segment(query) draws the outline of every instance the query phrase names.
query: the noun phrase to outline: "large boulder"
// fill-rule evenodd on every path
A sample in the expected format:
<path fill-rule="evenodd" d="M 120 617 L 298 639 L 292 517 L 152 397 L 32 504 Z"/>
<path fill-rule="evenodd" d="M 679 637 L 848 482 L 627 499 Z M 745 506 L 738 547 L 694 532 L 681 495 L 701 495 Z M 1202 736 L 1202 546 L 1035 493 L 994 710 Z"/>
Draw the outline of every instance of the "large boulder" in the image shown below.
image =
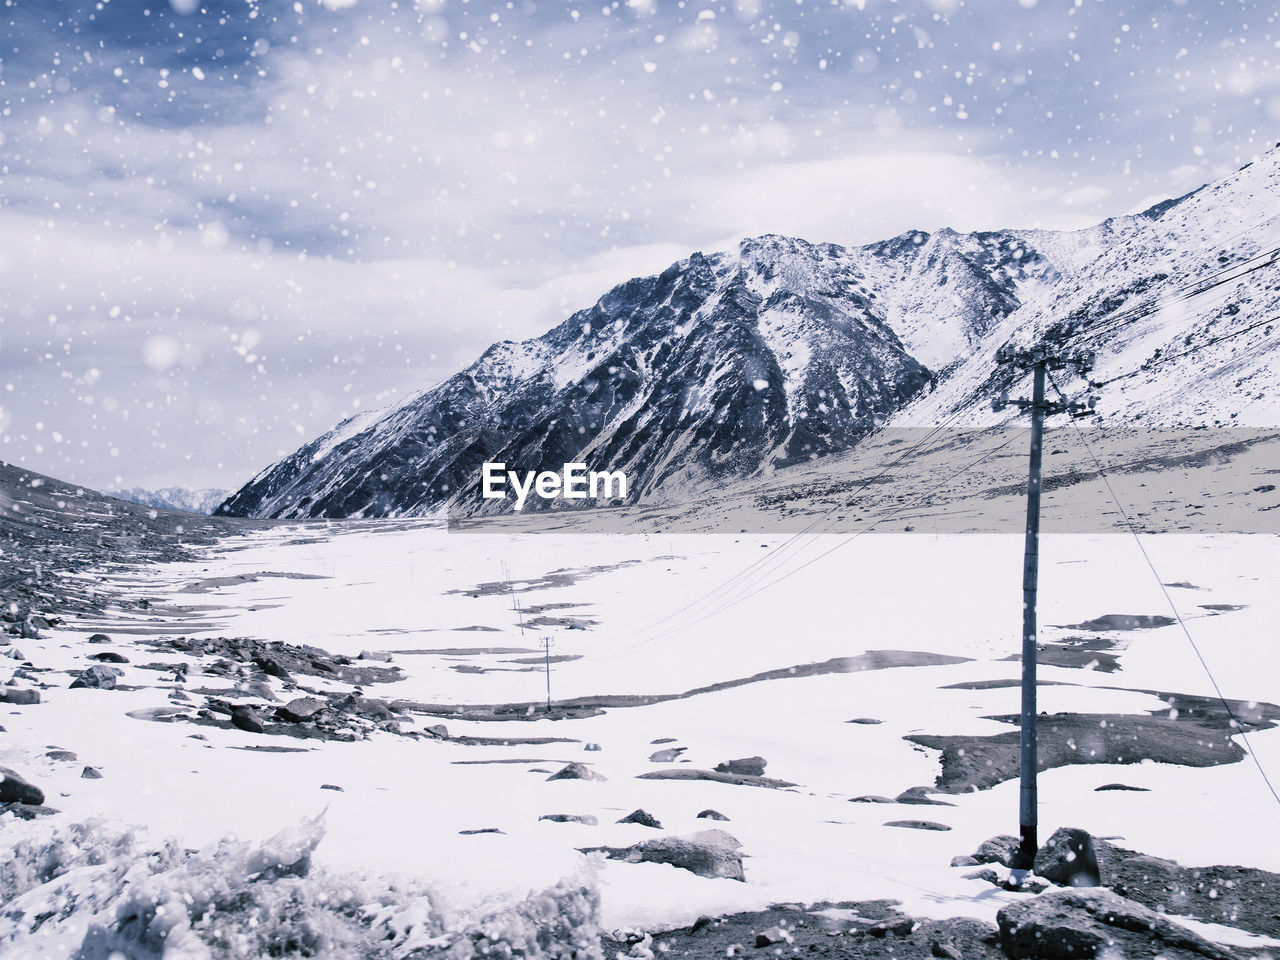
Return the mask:
<path fill-rule="evenodd" d="M 260 734 L 265 732 L 265 726 L 258 712 L 251 705 L 236 704 L 231 707 L 231 721 L 234 726 L 243 731 Z"/>
<path fill-rule="evenodd" d="M 1005 906 L 997 915 L 1001 947 L 1011 960 L 1076 960 L 1094 957 L 1136 958 L 1159 957 L 1169 960 L 1190 960 L 1201 956 L 1215 960 L 1230 960 L 1231 954 L 1156 912 L 1104 888 L 1053 888 L 1039 895 Z"/>
<path fill-rule="evenodd" d="M 602 781 L 608 779 L 601 774 L 597 773 L 582 763 L 572 762 L 557 772 L 547 777 L 547 781 L 568 780 L 591 780 Z"/>
<path fill-rule="evenodd" d="M 117 678 L 124 675 L 122 671 L 114 667 L 96 664 L 84 670 L 70 685 L 72 689 L 82 688 L 110 690 L 116 687 Z"/>
<path fill-rule="evenodd" d="M 633 823 L 652 828 L 661 829 L 662 825 L 658 819 L 641 808 L 616 821 L 618 823 Z"/>
<path fill-rule="evenodd" d="M 311 719 L 327 707 L 326 701 L 316 697 L 304 696 L 296 698 L 281 706 L 276 708 L 275 713 L 276 718 L 295 723 L 304 722 Z"/>
<path fill-rule="evenodd" d="M 42 790 L 29 782 L 12 770 L 6 767 L 0 767 L 0 803 L 16 803 L 30 805 L 42 805 L 45 798 Z"/>
<path fill-rule="evenodd" d="M 604 850 L 610 858 L 633 863 L 647 862 L 669 864 L 706 878 L 727 878 L 745 882 L 739 840 L 723 830 L 713 829 L 688 835 L 657 838 L 643 841 L 627 848 Z"/>
<path fill-rule="evenodd" d="M 982 842 L 972 856 L 979 864 L 992 863 L 998 863 L 1007 867 L 1011 866 L 1013 858 L 1020 846 L 1021 841 L 1018 837 L 1011 835 L 999 835 Z"/>
<path fill-rule="evenodd" d="M 687 747 L 675 747 L 661 749 L 652 753 L 649 757 L 650 762 L 659 763 L 673 763 L 679 758 L 680 754 L 686 751 Z"/>
<path fill-rule="evenodd" d="M 1036 875 L 1061 886 L 1094 887 L 1102 885 L 1094 838 L 1086 831 L 1078 828 L 1059 828 L 1036 853 L 1033 870 Z"/>
<path fill-rule="evenodd" d="M 767 761 L 759 756 L 754 756 L 726 761 L 716 765 L 714 769 L 717 772 L 745 776 L 759 777 L 763 776 Z"/>

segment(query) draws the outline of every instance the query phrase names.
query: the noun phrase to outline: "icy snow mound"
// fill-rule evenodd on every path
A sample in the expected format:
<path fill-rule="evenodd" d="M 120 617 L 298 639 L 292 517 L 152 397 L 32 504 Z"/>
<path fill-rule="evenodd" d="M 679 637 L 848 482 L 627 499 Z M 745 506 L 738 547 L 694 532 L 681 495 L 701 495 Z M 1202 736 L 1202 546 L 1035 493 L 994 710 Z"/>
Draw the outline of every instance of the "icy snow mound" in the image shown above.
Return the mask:
<path fill-rule="evenodd" d="M 590 870 L 516 902 L 464 914 L 448 906 L 448 896 L 414 882 L 324 871 L 312 865 L 312 854 L 324 835 L 323 814 L 258 843 L 225 838 L 200 851 L 185 850 L 174 841 L 149 842 L 142 830 L 100 821 L 53 825 L 47 821 L 7 825 L 0 863 L 0 951 L 5 957 L 156 960 L 236 960 L 262 957 L 391 958 L 402 960 L 438 955 L 460 960 L 480 955 L 519 956 L 533 960 L 599 959 L 599 896 Z"/>

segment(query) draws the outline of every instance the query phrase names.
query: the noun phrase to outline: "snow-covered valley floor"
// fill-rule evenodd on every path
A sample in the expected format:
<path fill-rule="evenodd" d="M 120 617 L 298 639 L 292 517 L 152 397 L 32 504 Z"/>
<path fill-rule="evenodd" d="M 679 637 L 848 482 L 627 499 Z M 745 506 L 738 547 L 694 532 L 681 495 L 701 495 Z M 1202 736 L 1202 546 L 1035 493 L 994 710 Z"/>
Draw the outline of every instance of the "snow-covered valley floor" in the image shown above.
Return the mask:
<path fill-rule="evenodd" d="M 104 590 L 150 606 L 67 620 L 41 638 L 14 642 L 39 668 L 40 704 L 4 707 L 0 764 L 22 771 L 68 819 L 126 821 L 197 848 L 230 833 L 258 840 L 326 811 L 316 862 L 335 869 L 410 877 L 430 883 L 461 910 L 523 896 L 580 870 L 583 847 L 624 847 L 658 834 L 652 827 L 614 822 L 641 807 L 673 834 L 722 827 L 743 844 L 746 882 L 704 878 L 665 864 L 606 861 L 600 871 L 604 928 L 658 929 L 776 902 L 897 898 L 912 915 L 992 917 L 1014 897 L 947 864 L 995 834 L 1017 832 L 1017 781 L 935 796 L 952 806 L 850 801 L 936 784 L 941 753 L 906 736 L 993 737 L 1015 728 L 992 718 L 1018 713 L 1021 536 L 904 534 L 863 536 L 769 588 L 752 590 L 754 563 L 783 550 L 782 572 L 835 545 L 837 537 L 451 534 L 436 522 L 364 521 L 273 527 L 202 548 L 198 559 L 103 575 Z M 1128 534 L 1048 535 L 1041 541 L 1041 642 L 1064 655 L 1040 667 L 1042 713 L 1177 717 L 1177 697 L 1214 697 L 1214 688 L 1177 624 L 1113 631 L 1089 622 L 1106 615 L 1171 617 L 1165 596 Z M 1076 825 L 1128 847 L 1188 864 L 1237 863 L 1280 871 L 1280 847 L 1258 843 L 1258 824 L 1275 822 L 1275 802 L 1249 758 L 1200 768 L 1162 762 L 1065 764 L 1040 775 L 1041 833 Z M 1280 701 L 1280 652 L 1273 641 L 1280 608 L 1277 538 L 1260 535 L 1148 536 L 1143 542 L 1226 697 L 1247 702 Z M 349 691 L 342 680 L 258 675 L 265 688 L 207 672 L 214 661 L 143 644 L 168 638 L 222 636 L 312 645 L 340 657 L 385 650 L 400 679 L 363 685 L 363 696 L 402 704 L 400 734 L 378 730 L 355 742 L 272 736 L 196 719 L 205 694 L 271 709 L 306 690 Z M 470 719 L 457 705 L 541 704 L 546 694 L 541 638 L 552 637 L 551 695 L 555 702 L 609 700 L 595 715 L 547 718 L 539 705 L 520 720 Z M 781 788 L 690 779 L 638 779 L 657 770 L 699 770 L 753 755 L 767 760 L 765 776 L 795 785 Z M 116 689 L 68 689 L 91 655 L 112 651 L 125 657 Z M 1249 740 L 1263 768 L 1280 772 L 1280 731 L 1261 728 Z M 548 780 L 548 775 L 577 760 L 607 780 Z M 599 825 L 539 820 L 546 814 L 594 815 Z M 444 722 L 449 736 L 406 736 Z M 863 657 L 869 650 L 941 655 Z M 923 820 L 947 830 L 885 825 Z M 185 677 L 157 668 L 187 662 Z M 5 831 L 48 830 L 41 820 Z M 102 779 L 81 779 L 84 765 L 98 768 Z M 712 807 L 728 822 L 696 818 Z M 1097 790 L 1115 782 L 1141 790 Z"/>

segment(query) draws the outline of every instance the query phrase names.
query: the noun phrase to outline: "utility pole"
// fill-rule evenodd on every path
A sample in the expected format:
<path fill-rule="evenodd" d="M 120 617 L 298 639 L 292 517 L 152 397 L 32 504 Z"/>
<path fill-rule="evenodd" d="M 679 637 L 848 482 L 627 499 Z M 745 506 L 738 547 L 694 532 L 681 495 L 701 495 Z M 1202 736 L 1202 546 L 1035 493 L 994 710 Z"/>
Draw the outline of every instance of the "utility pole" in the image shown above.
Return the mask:
<path fill-rule="evenodd" d="M 544 636 L 542 639 L 545 661 L 546 687 L 546 705 L 547 713 L 550 714 L 551 710 L 551 668 L 550 651 L 553 642 L 551 636 Z"/>
<path fill-rule="evenodd" d="M 1012 861 L 1013 883 L 1020 884 L 1032 867 L 1038 847 L 1038 800 L 1037 783 L 1038 761 L 1037 660 L 1037 603 L 1044 419 L 1047 415 L 1065 413 L 1076 417 L 1093 414 L 1094 397 L 1090 397 L 1087 403 L 1046 402 L 1046 382 L 1049 371 L 1070 367 L 1083 377 L 1093 368 L 1093 352 L 1054 355 L 1043 345 L 1024 352 L 1003 348 L 995 356 L 999 364 L 1032 373 L 1032 399 L 1009 400 L 1007 393 L 991 403 L 993 410 L 998 411 L 1012 405 L 1031 412 L 1031 428 L 1023 573 L 1023 598 L 1019 808 L 1020 845 Z"/>

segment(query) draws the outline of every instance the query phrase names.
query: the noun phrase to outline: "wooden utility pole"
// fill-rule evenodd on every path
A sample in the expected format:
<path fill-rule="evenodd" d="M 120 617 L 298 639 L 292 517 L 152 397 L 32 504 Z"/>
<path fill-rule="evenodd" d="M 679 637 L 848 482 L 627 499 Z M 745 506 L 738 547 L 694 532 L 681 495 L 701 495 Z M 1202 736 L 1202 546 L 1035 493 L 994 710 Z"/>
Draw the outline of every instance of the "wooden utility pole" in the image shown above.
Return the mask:
<path fill-rule="evenodd" d="M 1015 352 L 1005 348 L 997 353 L 997 362 L 1032 372 L 1032 398 L 1009 401 L 1006 395 L 993 402 L 992 407 L 998 411 L 1011 404 L 1031 413 L 1031 428 L 1023 573 L 1022 664 L 1020 730 L 1020 784 L 1019 799 L 1020 845 L 1011 865 L 1015 873 L 1014 882 L 1019 883 L 1032 868 L 1038 847 L 1038 808 L 1037 613 L 1038 574 L 1044 419 L 1049 414 L 1068 413 L 1074 416 L 1086 416 L 1093 412 L 1092 397 L 1088 404 L 1046 401 L 1046 382 L 1049 370 L 1074 367 L 1081 376 L 1093 368 L 1093 353 L 1058 356 L 1051 355 L 1045 347 L 1024 352 Z"/>

